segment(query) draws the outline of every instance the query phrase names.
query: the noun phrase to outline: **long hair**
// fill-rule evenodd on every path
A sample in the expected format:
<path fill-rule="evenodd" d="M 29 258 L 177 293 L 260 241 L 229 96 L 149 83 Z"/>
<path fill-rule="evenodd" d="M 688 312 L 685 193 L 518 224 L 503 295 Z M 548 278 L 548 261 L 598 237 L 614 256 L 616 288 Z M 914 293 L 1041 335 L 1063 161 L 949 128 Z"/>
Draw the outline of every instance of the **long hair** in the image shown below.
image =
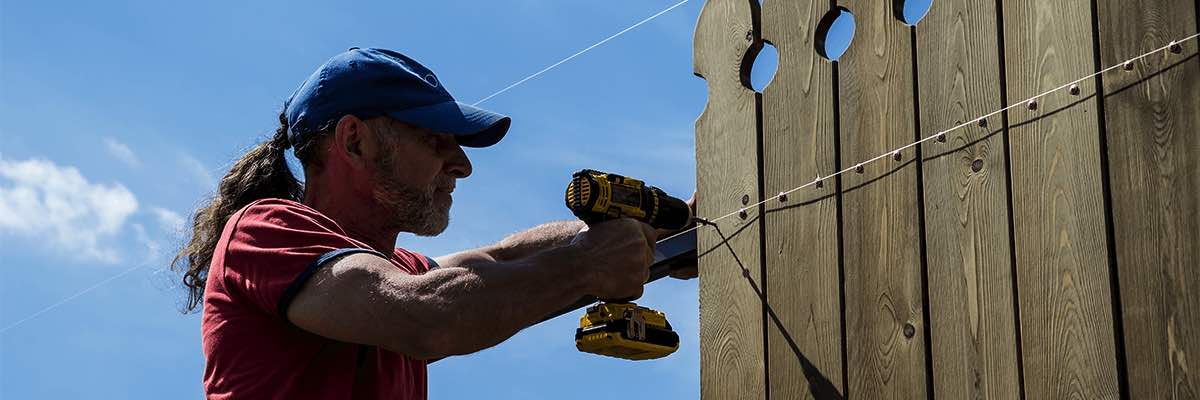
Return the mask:
<path fill-rule="evenodd" d="M 186 313 L 194 311 L 202 304 L 208 269 L 225 224 L 230 216 L 254 201 L 266 198 L 278 198 L 299 201 L 303 199 L 303 187 L 290 170 L 285 154 L 291 145 L 288 134 L 289 127 L 285 114 L 281 113 L 279 117 L 280 125 L 271 139 L 257 145 L 240 158 L 222 178 L 215 195 L 193 213 L 191 239 L 184 244 L 171 263 L 172 269 L 183 273 L 182 282 L 188 291 L 187 303 L 182 310 Z M 296 155 L 303 165 L 313 161 L 312 153 L 319 139 L 327 135 L 329 128 L 309 135 L 302 135 L 304 141 L 296 144 Z"/>

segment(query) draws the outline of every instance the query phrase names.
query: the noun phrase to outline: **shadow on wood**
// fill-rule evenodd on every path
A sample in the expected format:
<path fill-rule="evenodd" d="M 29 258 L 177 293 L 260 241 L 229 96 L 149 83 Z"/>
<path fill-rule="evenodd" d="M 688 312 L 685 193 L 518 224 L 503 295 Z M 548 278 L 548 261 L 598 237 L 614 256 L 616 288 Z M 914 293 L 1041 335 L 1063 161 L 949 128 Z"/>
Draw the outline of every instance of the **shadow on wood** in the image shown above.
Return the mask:
<path fill-rule="evenodd" d="M 766 299 L 765 295 L 761 289 L 751 278 L 751 274 L 733 248 L 728 244 L 729 240 L 742 232 L 748 227 L 758 223 L 759 216 L 749 220 L 739 229 L 730 236 L 726 236 L 716 224 L 709 224 L 721 238 L 720 242 L 712 248 L 700 253 L 699 258 L 721 247 L 726 247 L 741 271 L 746 282 L 759 298 L 772 322 L 779 330 L 793 352 L 803 371 L 814 399 L 822 400 L 841 400 L 845 398 L 831 381 L 815 367 L 808 357 L 802 353 L 789 332 L 785 328 L 775 312 Z"/>

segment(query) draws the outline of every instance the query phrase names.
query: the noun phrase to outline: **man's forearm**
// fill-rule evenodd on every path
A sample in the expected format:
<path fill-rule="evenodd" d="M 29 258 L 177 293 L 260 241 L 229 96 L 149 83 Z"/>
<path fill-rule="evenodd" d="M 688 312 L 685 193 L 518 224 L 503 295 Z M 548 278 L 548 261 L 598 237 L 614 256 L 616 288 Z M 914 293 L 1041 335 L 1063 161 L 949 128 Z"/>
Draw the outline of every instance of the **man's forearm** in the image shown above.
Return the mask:
<path fill-rule="evenodd" d="M 435 346 L 443 356 L 471 353 L 497 344 L 567 304 L 585 295 L 587 278 L 581 275 L 582 270 L 566 265 L 576 259 L 568 247 L 553 247 L 549 250 L 513 261 L 469 263 L 461 266 L 443 267 L 425 274 L 422 295 L 415 306 L 433 307 L 428 310 L 438 317 L 432 323 L 441 334 Z"/>
<path fill-rule="evenodd" d="M 581 221 L 559 221 L 546 223 L 524 231 L 513 234 L 497 243 L 482 249 L 497 261 L 510 261 L 530 256 L 549 249 L 567 245 L 586 225 Z"/>

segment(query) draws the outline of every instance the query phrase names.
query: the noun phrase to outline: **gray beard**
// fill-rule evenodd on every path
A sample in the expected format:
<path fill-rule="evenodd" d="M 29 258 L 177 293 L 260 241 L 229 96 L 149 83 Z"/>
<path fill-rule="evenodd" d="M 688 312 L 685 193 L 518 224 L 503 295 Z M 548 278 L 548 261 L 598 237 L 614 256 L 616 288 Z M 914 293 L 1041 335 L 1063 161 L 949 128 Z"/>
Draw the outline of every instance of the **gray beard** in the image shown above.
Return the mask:
<path fill-rule="evenodd" d="M 451 201 L 441 202 L 435 198 L 433 190 L 428 188 L 424 190 L 396 184 L 392 180 L 378 184 L 373 193 L 374 200 L 387 211 L 385 224 L 387 228 L 412 233 L 418 236 L 435 236 L 445 231 L 448 226 Z"/>

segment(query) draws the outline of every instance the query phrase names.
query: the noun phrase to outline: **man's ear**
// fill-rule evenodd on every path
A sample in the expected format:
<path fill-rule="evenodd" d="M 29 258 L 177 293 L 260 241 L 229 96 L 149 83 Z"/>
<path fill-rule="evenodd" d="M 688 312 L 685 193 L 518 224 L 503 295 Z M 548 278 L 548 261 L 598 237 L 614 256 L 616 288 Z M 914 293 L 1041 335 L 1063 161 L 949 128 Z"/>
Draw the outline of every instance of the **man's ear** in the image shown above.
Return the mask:
<path fill-rule="evenodd" d="M 333 151 L 334 155 L 341 158 L 349 164 L 356 167 L 360 168 L 366 165 L 365 147 L 368 136 L 372 134 L 371 129 L 364 121 L 353 115 L 346 115 L 339 119 L 335 128 L 334 136 Z"/>

